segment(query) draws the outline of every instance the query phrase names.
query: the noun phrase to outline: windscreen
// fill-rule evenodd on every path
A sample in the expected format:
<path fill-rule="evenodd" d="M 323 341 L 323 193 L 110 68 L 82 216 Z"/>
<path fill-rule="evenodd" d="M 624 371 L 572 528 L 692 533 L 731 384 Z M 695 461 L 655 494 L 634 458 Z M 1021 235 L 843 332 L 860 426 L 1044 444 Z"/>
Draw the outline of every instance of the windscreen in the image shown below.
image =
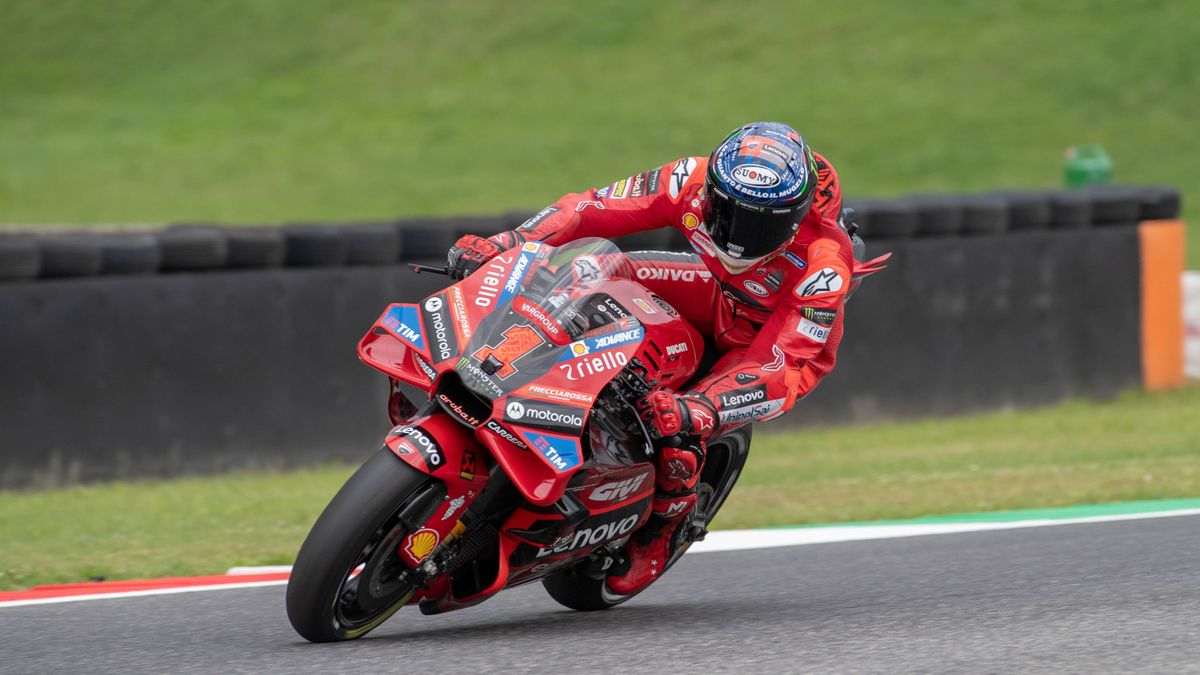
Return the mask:
<path fill-rule="evenodd" d="M 468 388 L 480 395 L 493 399 L 523 387 L 563 362 L 587 353 L 603 340 L 613 341 L 621 331 L 635 331 L 640 339 L 642 327 L 633 316 L 603 290 L 609 281 L 625 277 L 625 260 L 619 249 L 607 240 L 588 238 L 557 247 L 536 243 L 524 244 L 507 277 L 498 289 L 494 308 L 472 337 L 455 368 Z"/>

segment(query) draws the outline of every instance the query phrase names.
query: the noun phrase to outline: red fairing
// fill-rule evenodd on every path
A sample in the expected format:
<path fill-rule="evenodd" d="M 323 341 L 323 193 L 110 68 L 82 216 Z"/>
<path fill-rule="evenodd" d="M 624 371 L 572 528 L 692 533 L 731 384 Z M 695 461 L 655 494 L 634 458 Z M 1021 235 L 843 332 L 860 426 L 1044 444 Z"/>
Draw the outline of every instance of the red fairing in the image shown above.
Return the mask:
<path fill-rule="evenodd" d="M 489 474 L 484 451 L 475 440 L 470 430 L 458 424 L 442 413 L 416 419 L 396 427 L 387 436 L 385 444 L 399 458 L 420 471 L 435 476 L 446 484 L 447 497 L 424 528 L 408 535 L 400 544 L 400 550 L 414 566 L 420 563 L 447 535 L 486 485 Z"/>
<path fill-rule="evenodd" d="M 855 276 L 876 271 L 879 266 L 855 263 L 848 237 L 837 222 L 841 209 L 841 191 L 835 170 L 821 155 L 814 155 L 818 167 L 815 203 L 784 253 L 738 275 L 725 269 L 716 259 L 714 246 L 702 227 L 705 198 L 703 188 L 708 158 L 689 156 L 600 188 L 565 196 L 504 237 L 538 240 L 557 245 L 584 237 L 611 237 L 670 226 L 686 236 L 696 254 L 649 252 L 629 254 L 633 279 L 660 296 L 702 332 L 713 337 L 723 356 L 711 373 L 693 389 L 716 407 L 721 431 L 752 421 L 769 419 L 789 410 L 796 400 L 808 394 L 833 367 L 842 334 L 845 297 Z"/>

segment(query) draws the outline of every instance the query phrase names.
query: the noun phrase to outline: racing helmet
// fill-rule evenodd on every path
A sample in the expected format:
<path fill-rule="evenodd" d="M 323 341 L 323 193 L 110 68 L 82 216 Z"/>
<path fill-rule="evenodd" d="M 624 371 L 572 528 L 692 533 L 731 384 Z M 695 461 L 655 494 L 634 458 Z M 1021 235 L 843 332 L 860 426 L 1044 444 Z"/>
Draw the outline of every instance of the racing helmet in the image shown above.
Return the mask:
<path fill-rule="evenodd" d="M 727 136 L 710 157 L 705 184 L 706 206 L 703 227 L 715 245 L 717 257 L 724 267 L 734 273 L 743 271 L 781 251 L 792 238 L 811 206 L 817 181 L 816 166 L 811 150 L 798 133 L 788 125 L 776 122 L 759 122 L 743 126 Z"/>

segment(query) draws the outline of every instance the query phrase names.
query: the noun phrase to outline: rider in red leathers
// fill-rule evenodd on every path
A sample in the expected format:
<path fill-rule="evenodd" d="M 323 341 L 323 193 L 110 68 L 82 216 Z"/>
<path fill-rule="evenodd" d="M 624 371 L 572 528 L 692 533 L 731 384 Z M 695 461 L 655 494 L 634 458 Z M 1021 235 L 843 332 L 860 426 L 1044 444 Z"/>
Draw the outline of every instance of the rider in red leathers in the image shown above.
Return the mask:
<path fill-rule="evenodd" d="M 842 335 L 844 301 L 859 278 L 879 269 L 884 257 L 864 264 L 856 261 L 841 219 L 841 191 L 834 168 L 787 125 L 767 122 L 747 125 L 732 132 L 710 157 L 686 157 L 598 188 L 564 196 L 515 229 L 485 239 L 469 235 L 458 240 L 448 254 L 451 275 L 461 279 L 496 254 L 530 240 L 559 245 L 583 237 L 613 237 L 670 226 L 684 233 L 696 254 L 654 251 L 627 253 L 635 279 L 666 300 L 711 341 L 721 358 L 683 393 L 661 389 L 648 395 L 643 411 L 652 434 L 660 440 L 653 518 L 630 539 L 624 560 L 607 582 L 617 594 L 634 594 L 655 578 L 666 561 L 676 527 L 693 509 L 706 438 L 749 422 L 772 419 L 786 412 L 832 370 Z"/>

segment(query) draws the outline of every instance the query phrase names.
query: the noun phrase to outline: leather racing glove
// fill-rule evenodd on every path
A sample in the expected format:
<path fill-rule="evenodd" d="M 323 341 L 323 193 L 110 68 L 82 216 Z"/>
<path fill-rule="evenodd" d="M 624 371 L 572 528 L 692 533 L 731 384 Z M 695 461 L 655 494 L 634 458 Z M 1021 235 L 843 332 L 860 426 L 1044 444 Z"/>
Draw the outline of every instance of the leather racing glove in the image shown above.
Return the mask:
<path fill-rule="evenodd" d="M 714 406 L 699 396 L 681 395 L 666 389 L 661 389 L 651 393 L 646 397 L 643 409 L 643 418 L 651 435 L 656 439 L 666 438 L 682 434 L 705 440 L 715 432 L 717 425 L 717 416 Z"/>
<path fill-rule="evenodd" d="M 452 279 L 461 280 L 468 276 L 493 257 L 503 252 L 499 245 L 485 238 L 474 235 L 465 235 L 456 241 L 447 254 L 447 273 Z"/>
<path fill-rule="evenodd" d="M 459 280 L 468 276 L 492 258 L 504 251 L 524 243 L 527 239 L 522 235 L 513 231 L 505 231 L 486 239 L 475 235 L 464 235 L 449 250 L 447 256 L 447 271 L 450 277 Z"/>

